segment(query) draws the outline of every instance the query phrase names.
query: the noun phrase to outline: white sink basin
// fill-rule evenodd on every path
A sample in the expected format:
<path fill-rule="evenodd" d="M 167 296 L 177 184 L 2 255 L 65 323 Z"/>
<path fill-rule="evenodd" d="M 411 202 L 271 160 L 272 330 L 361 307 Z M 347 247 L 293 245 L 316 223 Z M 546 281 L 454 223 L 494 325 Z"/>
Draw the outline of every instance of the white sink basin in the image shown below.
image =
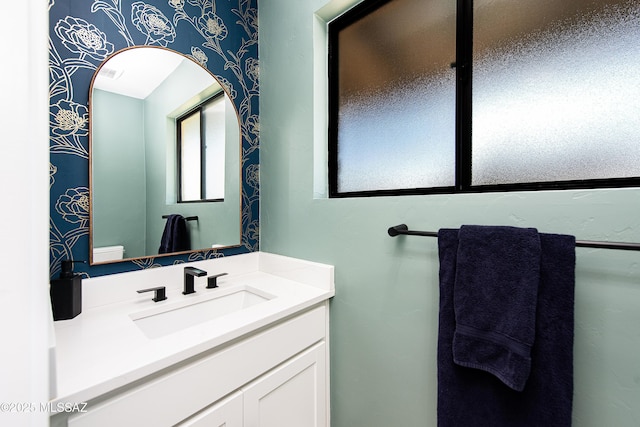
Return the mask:
<path fill-rule="evenodd" d="M 187 298 L 186 301 L 131 314 L 130 316 L 138 328 L 149 338 L 156 338 L 168 335 L 199 324 L 233 313 L 243 310 L 274 298 L 274 296 L 250 287 L 243 287 L 233 289 L 212 291 L 213 296 L 194 300 Z"/>

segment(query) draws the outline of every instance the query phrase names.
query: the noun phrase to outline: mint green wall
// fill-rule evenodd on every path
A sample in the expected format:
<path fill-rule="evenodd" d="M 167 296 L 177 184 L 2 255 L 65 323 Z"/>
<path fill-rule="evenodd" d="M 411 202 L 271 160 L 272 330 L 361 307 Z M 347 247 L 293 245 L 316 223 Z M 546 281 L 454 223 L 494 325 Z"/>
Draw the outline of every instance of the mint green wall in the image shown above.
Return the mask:
<path fill-rule="evenodd" d="M 93 239 L 94 247 L 121 245 L 125 247 L 126 257 L 139 256 L 145 252 L 145 225 L 144 216 L 139 214 L 146 211 L 145 194 L 145 167 L 142 119 L 143 115 L 143 104 L 141 100 L 95 89 L 93 95 L 94 111 L 100 111 L 100 114 L 94 115 L 92 132 L 94 136 L 92 147 L 94 200 L 93 211 L 94 230 Z"/>
<path fill-rule="evenodd" d="M 145 101 L 145 122 L 146 156 L 148 164 L 146 177 L 147 187 L 147 254 L 157 253 L 166 220 L 161 215 L 176 213 L 186 216 L 198 215 L 199 221 L 188 221 L 192 248 L 208 248 L 213 244 L 238 245 L 240 241 L 240 210 L 239 144 L 238 121 L 232 105 L 227 103 L 227 115 L 233 126 L 227 126 L 227 130 L 236 128 L 236 132 L 227 132 L 227 163 L 225 181 L 225 202 L 177 204 L 175 188 L 175 118 L 177 109 L 199 92 L 203 86 L 203 81 L 188 71 L 193 64 L 185 60 L 166 81 L 161 84 Z"/>
<path fill-rule="evenodd" d="M 331 304 L 331 406 L 333 427 L 436 426 L 436 352 L 438 304 L 438 264 L 436 239 L 423 237 L 388 238 L 387 227 L 405 222 L 413 229 L 432 230 L 464 224 L 490 224 L 537 227 L 540 231 L 573 234 L 580 239 L 640 241 L 640 189 L 416 196 L 349 199 L 314 199 L 314 193 L 324 186 L 314 181 L 314 138 L 320 134 L 326 118 L 322 110 L 313 110 L 323 102 L 317 91 L 323 76 L 314 73 L 314 53 L 323 59 L 323 44 L 314 41 L 315 12 L 327 4 L 327 0 L 261 0 L 259 5 L 261 90 L 260 103 L 261 155 L 261 250 L 335 265 L 336 295 Z M 582 427 L 637 426 L 640 419 L 640 253 L 578 248 L 577 255 L 574 425 Z M 334 5 L 355 2 L 335 0 Z"/>

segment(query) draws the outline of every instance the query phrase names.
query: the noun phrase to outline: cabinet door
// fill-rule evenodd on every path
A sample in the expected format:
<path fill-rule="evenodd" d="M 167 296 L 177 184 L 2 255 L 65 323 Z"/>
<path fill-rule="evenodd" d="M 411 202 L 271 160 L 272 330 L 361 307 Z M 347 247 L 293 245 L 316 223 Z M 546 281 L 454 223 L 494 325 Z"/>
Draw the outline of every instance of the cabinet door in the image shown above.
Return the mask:
<path fill-rule="evenodd" d="M 326 351 L 325 343 L 321 342 L 303 353 L 295 357 L 243 389 L 244 393 L 244 427 L 323 427 L 327 425 L 327 391 L 326 364 Z"/>
<path fill-rule="evenodd" d="M 242 412 L 243 405 L 241 392 L 237 392 L 206 409 L 200 413 L 177 425 L 176 427 L 243 427 Z"/>

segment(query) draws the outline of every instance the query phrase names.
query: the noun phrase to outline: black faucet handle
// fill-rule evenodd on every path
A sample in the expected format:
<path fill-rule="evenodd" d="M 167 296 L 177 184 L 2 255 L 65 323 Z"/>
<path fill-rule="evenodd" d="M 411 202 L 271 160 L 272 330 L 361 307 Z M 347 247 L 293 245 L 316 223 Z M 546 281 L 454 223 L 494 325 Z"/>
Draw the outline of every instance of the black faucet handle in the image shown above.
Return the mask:
<path fill-rule="evenodd" d="M 158 286 L 160 287 L 155 287 L 139 290 L 137 290 L 138 293 L 142 293 L 154 291 L 154 297 L 152 300 L 156 302 L 162 301 L 167 299 L 166 294 L 166 287 L 164 286 Z"/>
<path fill-rule="evenodd" d="M 228 273 L 224 272 L 226 273 L 221 273 L 207 277 L 207 289 L 217 288 L 218 287 L 217 282 L 217 278 L 223 276 L 227 275 Z"/>

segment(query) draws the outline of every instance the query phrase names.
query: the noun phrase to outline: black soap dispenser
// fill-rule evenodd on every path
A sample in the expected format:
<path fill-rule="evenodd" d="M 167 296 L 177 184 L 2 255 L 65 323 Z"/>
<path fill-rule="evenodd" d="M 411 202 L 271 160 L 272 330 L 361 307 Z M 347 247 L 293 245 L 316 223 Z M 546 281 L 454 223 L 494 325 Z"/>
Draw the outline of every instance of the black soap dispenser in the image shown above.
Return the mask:
<path fill-rule="evenodd" d="M 63 260 L 61 263 L 61 270 L 60 277 L 51 281 L 50 293 L 53 315 L 54 320 L 65 320 L 74 318 L 81 313 L 82 307 L 82 275 L 73 273 L 73 264 L 79 262 L 83 263 L 86 261 L 79 261 Z"/>

